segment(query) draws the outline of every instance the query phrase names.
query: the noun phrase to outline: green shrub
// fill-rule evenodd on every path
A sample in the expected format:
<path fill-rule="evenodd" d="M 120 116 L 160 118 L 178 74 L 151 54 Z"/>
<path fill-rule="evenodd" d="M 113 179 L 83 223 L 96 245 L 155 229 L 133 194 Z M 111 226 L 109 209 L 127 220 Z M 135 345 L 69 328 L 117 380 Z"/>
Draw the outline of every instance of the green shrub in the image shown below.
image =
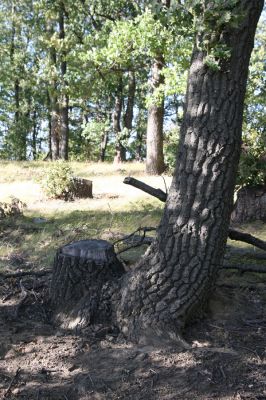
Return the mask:
<path fill-rule="evenodd" d="M 74 183 L 73 176 L 73 172 L 71 168 L 66 162 L 58 161 L 51 166 L 43 177 L 41 181 L 41 186 L 46 195 L 50 198 L 59 199 L 64 199 L 65 201 L 74 199 L 73 198 Z"/>
<path fill-rule="evenodd" d="M 240 187 L 243 186 L 266 185 L 266 172 L 265 151 L 266 137 L 254 130 L 252 130 L 247 134 L 243 133 L 243 138 L 242 151 L 239 166 L 238 176 L 237 183 Z"/>
<path fill-rule="evenodd" d="M 165 134 L 164 141 L 164 149 L 165 163 L 167 167 L 168 172 L 171 174 L 173 173 L 175 168 L 176 162 L 177 153 L 179 141 L 179 129 L 178 127 L 174 127 Z"/>

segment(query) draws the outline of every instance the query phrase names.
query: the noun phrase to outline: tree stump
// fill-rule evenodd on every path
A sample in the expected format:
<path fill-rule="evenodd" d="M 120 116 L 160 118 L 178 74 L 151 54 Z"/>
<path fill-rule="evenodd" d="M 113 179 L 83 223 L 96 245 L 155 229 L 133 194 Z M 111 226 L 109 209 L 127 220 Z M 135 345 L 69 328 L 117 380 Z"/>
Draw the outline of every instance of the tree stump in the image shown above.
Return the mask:
<path fill-rule="evenodd" d="M 92 181 L 87 179 L 76 177 L 73 178 L 74 185 L 73 190 L 72 189 L 74 197 L 81 198 L 93 198 L 92 189 Z"/>
<path fill-rule="evenodd" d="M 112 311 L 108 302 L 108 287 L 113 288 L 113 283 L 118 281 L 125 271 L 123 266 L 117 258 L 112 244 L 103 240 L 83 240 L 66 245 L 58 250 L 55 257 L 52 280 L 50 291 L 50 298 L 54 313 L 55 320 L 60 323 L 62 327 L 69 328 L 83 327 L 89 324 L 107 322 L 110 320 Z"/>
<path fill-rule="evenodd" d="M 248 222 L 256 220 L 266 221 L 266 186 L 260 185 L 255 186 L 244 187 L 239 190 L 237 194 L 237 199 L 231 217 L 231 221 L 234 223 L 239 223 Z"/>

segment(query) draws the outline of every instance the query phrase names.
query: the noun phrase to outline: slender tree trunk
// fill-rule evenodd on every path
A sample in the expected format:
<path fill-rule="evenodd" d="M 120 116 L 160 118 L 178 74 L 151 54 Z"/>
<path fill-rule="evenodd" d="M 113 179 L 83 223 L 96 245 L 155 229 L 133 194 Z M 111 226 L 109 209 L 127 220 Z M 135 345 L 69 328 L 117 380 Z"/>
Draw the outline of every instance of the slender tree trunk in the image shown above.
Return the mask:
<path fill-rule="evenodd" d="M 100 161 L 103 162 L 105 161 L 105 156 L 108 140 L 108 132 L 106 132 L 101 136 L 101 140 L 100 155 Z"/>
<path fill-rule="evenodd" d="M 136 152 L 135 157 L 136 161 L 143 161 L 142 151 L 143 147 L 143 137 L 142 133 L 137 131 L 136 140 L 137 141 Z"/>
<path fill-rule="evenodd" d="M 158 175 L 164 172 L 165 168 L 163 150 L 163 132 L 164 110 L 164 98 L 162 93 L 161 95 L 161 100 L 151 105 L 148 110 L 147 136 L 146 143 L 147 148 L 146 151 L 146 173 L 153 175 Z M 160 87 L 164 82 L 164 78 L 162 74 L 162 69 L 164 65 L 164 61 L 162 56 L 160 54 L 154 62 L 152 68 L 151 86 L 153 95 Z"/>
<path fill-rule="evenodd" d="M 61 71 L 61 75 L 63 83 L 62 92 L 60 100 L 59 113 L 60 111 L 60 119 L 59 136 L 60 140 L 59 147 L 59 155 L 60 159 L 67 160 L 68 158 L 68 150 L 69 128 L 69 97 L 67 93 L 67 89 L 66 74 L 67 71 L 66 52 L 62 51 Z M 65 38 L 65 12 L 64 8 L 63 3 L 60 4 L 59 19 L 59 37 L 63 42 Z"/>
<path fill-rule="evenodd" d="M 123 120 L 124 124 L 124 127 L 128 129 L 129 131 L 132 130 L 132 126 L 134 113 L 134 107 L 135 95 L 136 87 L 135 72 L 133 71 L 129 71 L 128 74 L 128 94 L 127 105 Z"/>
<path fill-rule="evenodd" d="M 146 139 L 146 172 L 151 175 L 159 175 L 164 172 L 165 168 L 163 149 L 163 135 L 164 113 L 164 93 L 161 92 L 158 100 L 152 103 L 148 110 L 147 134 Z M 164 83 L 164 77 L 162 73 L 162 70 L 164 66 L 164 55 L 159 53 L 155 59 L 151 71 L 151 83 L 150 81 L 152 96 L 154 96 L 160 89 L 160 88 Z M 168 9 L 171 4 L 171 0 L 157 0 L 157 3 Z"/>
<path fill-rule="evenodd" d="M 221 69 L 215 72 L 205 64 L 206 54 L 195 47 L 189 75 L 184 120 L 182 126 L 181 140 L 176 168 L 163 216 L 158 230 L 157 237 L 134 272 L 126 274 L 122 283 L 121 296 L 117 306 L 117 323 L 127 336 L 138 339 L 142 335 L 159 335 L 166 331 L 173 332 L 180 331 L 187 319 L 203 306 L 213 287 L 217 273 L 222 263 L 228 231 L 231 212 L 233 207 L 233 194 L 240 152 L 243 108 L 250 54 L 252 49 L 257 22 L 263 6 L 263 0 L 241 0 L 238 10 L 245 10 L 246 16 L 238 29 L 227 28 L 226 41 L 232 52 L 229 60 L 221 62 Z"/>
<path fill-rule="evenodd" d="M 50 132 L 51 154 L 51 160 L 55 160 L 59 159 L 60 152 L 59 149 L 59 130 L 60 116 L 58 100 L 58 85 L 57 78 L 53 77 L 49 92 L 50 114 Z M 55 47 L 51 46 L 49 55 L 50 59 L 51 66 L 55 71 L 57 68 L 57 55 Z M 47 31 L 51 37 L 54 33 L 53 22 L 50 20 L 48 20 L 47 25 Z"/>
<path fill-rule="evenodd" d="M 122 87 L 122 77 L 121 77 L 115 99 L 115 104 L 113 113 L 112 117 L 113 125 L 113 129 L 115 133 L 116 137 L 115 153 L 114 162 L 115 163 L 120 163 L 124 161 L 125 161 L 125 149 L 121 142 L 120 136 L 121 132 L 121 117 L 123 104 Z"/>
<path fill-rule="evenodd" d="M 52 160 L 52 126 L 51 109 L 51 102 L 50 97 L 49 90 L 47 90 L 47 100 L 48 118 L 48 155 L 47 159 Z"/>
<path fill-rule="evenodd" d="M 13 129 L 15 137 L 12 142 L 12 145 L 15 150 L 14 154 L 17 159 L 22 160 L 26 160 L 26 136 L 24 127 L 22 123 L 21 116 L 21 96 L 20 73 L 20 65 L 16 64 L 15 58 L 16 46 L 16 41 L 19 41 L 20 37 L 20 33 L 15 21 L 17 10 L 15 3 L 12 2 L 12 20 L 11 35 L 10 58 L 11 64 L 13 68 L 12 74 L 14 78 L 13 88 L 14 92 L 14 114 Z"/>
<path fill-rule="evenodd" d="M 59 151 L 60 159 L 67 160 L 68 160 L 68 149 L 69 129 L 69 112 L 68 108 L 69 100 L 67 93 L 62 96 L 60 107 L 60 149 Z"/>
<path fill-rule="evenodd" d="M 37 126 L 37 114 L 36 109 L 34 109 L 33 114 L 33 120 L 32 137 L 32 152 L 33 160 L 36 160 L 37 156 L 37 133 L 38 135 Z"/>
<path fill-rule="evenodd" d="M 52 160 L 58 160 L 59 158 L 59 142 L 60 144 L 59 137 L 59 120 L 60 118 L 59 109 L 56 92 L 55 94 L 55 91 L 51 96 L 51 151 L 52 149 L 51 156 Z"/>

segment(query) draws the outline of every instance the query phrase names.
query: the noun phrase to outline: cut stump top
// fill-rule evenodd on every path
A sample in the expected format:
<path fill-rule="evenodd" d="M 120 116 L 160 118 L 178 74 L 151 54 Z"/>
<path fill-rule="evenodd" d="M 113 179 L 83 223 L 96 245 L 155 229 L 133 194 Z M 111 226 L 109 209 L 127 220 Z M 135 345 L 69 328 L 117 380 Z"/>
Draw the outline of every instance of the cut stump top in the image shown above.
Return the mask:
<path fill-rule="evenodd" d="M 114 254 L 114 249 L 112 244 L 104 240 L 92 239 L 88 240 L 82 240 L 68 244 L 60 249 L 60 253 L 63 255 L 73 257 L 84 258 L 90 260 L 94 260 L 92 261 L 102 263 L 109 262 L 113 258 Z"/>

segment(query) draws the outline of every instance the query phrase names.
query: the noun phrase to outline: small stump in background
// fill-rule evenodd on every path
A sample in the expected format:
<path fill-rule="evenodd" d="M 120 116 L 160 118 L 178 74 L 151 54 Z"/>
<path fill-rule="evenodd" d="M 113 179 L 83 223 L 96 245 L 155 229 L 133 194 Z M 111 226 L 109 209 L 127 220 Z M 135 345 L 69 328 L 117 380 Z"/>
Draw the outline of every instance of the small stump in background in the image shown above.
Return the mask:
<path fill-rule="evenodd" d="M 87 326 L 89 324 L 107 322 L 111 317 L 111 311 L 108 296 L 111 296 L 114 289 L 112 283 L 116 281 L 123 275 L 125 271 L 123 266 L 117 258 L 112 244 L 103 240 L 82 240 L 66 245 L 58 250 L 55 257 L 50 294 L 51 303 L 54 310 L 55 320 L 59 322 L 63 327 L 72 329 L 74 328 Z M 108 292 L 108 284 L 110 287 L 110 292 Z M 104 285 L 104 292 L 102 289 Z"/>
<path fill-rule="evenodd" d="M 92 181 L 87 179 L 76 177 L 74 177 L 73 180 L 74 185 L 73 186 L 72 192 L 74 197 L 81 198 L 93 198 L 92 189 Z"/>

